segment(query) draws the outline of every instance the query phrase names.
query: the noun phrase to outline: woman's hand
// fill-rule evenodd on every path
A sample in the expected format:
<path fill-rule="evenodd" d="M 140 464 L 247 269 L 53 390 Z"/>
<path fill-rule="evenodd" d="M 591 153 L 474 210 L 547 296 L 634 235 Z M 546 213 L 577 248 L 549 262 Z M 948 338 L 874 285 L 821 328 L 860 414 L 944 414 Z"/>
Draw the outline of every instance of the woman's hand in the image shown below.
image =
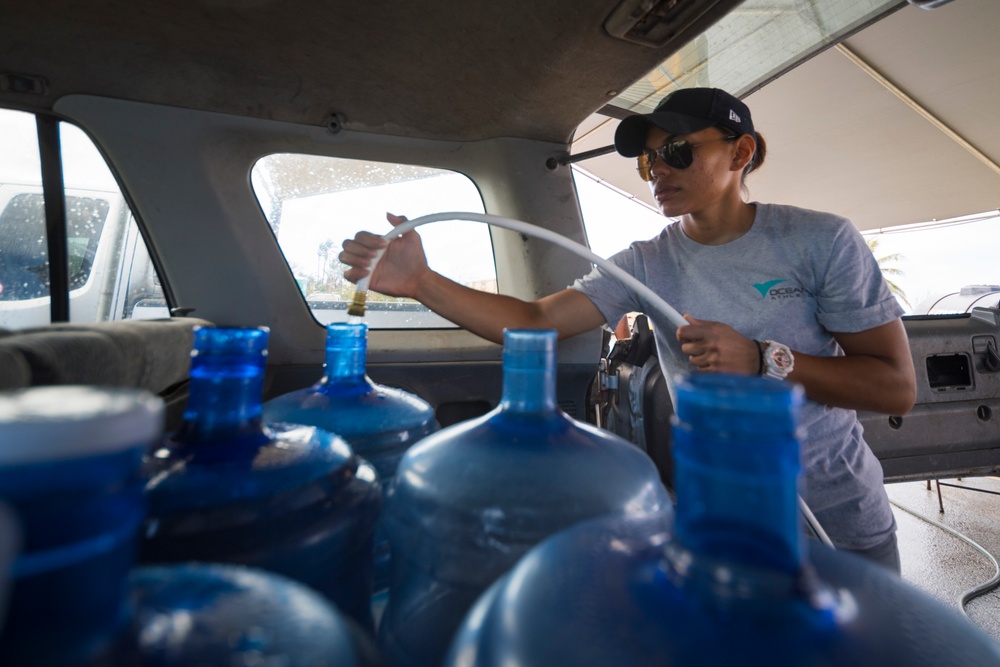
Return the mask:
<path fill-rule="evenodd" d="M 350 268 L 343 271 L 346 279 L 355 284 L 369 274 L 371 264 L 379 252 L 386 248 L 385 253 L 376 266 L 369 285 L 370 289 L 390 296 L 415 298 L 421 278 L 430 271 L 419 235 L 414 231 L 408 232 L 390 242 L 381 236 L 363 231 L 357 233 L 353 239 L 344 240 L 338 259 Z M 406 221 L 405 217 L 387 213 L 387 220 L 395 227 Z"/>
<path fill-rule="evenodd" d="M 689 358 L 690 363 L 700 371 L 721 372 L 744 375 L 758 375 L 760 371 L 760 353 L 756 342 L 744 336 L 729 326 L 719 322 L 698 320 L 685 313 L 684 317 L 690 324 L 680 327 L 676 331 L 677 340 L 681 342 L 681 349 Z"/>

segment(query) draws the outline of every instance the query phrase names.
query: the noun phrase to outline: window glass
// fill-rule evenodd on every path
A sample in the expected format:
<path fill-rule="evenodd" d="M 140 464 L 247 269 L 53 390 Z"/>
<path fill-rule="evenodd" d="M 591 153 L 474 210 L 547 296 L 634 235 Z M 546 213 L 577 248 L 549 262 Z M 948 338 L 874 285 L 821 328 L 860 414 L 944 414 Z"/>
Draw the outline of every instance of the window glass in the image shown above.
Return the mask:
<path fill-rule="evenodd" d="M 465 176 L 451 171 L 407 165 L 306 155 L 276 154 L 261 159 L 252 170 L 252 186 L 295 279 L 313 315 L 320 324 L 347 320 L 346 310 L 355 288 L 343 278 L 343 266 L 338 259 L 342 243 L 361 230 L 382 234 L 392 231 L 385 214 L 390 212 L 413 219 L 423 215 L 450 211 L 484 213 L 483 203 L 476 186 Z M 447 277 L 474 288 L 496 292 L 496 272 L 488 226 L 470 221 L 445 221 L 422 226 L 419 230 L 430 265 Z M 366 319 L 372 328 L 450 328 L 454 325 L 413 300 L 389 297 L 369 291 L 366 304 Z"/>
<path fill-rule="evenodd" d="M 633 241 L 649 239 L 658 235 L 671 220 L 644 202 L 604 181 L 577 165 L 573 165 L 572 169 L 589 246 L 594 253 L 606 258 L 628 247 Z"/>
<path fill-rule="evenodd" d="M 49 265 L 45 248 L 46 240 L 44 196 L 40 193 L 14 193 L 0 214 L 0 228 L 5 232 L 0 247 L 3 258 L 0 268 L 0 283 L 5 287 L 0 294 L 0 300 L 22 301 L 46 297 L 49 293 Z M 84 286 L 92 272 L 94 258 L 109 208 L 108 200 L 90 197 L 66 196 L 69 278 L 71 290 Z"/>
<path fill-rule="evenodd" d="M 160 287 L 137 227 L 117 183 L 93 143 L 76 126 L 60 123 L 66 218 L 71 322 L 88 322 L 135 317 L 159 317 L 168 314 Z M 9 149 L 0 153 L 0 326 L 13 330 L 50 323 L 50 274 L 41 171 L 34 115 L 0 109 L 0 140 Z"/>
<path fill-rule="evenodd" d="M 649 239 L 658 235 L 671 220 L 642 201 L 602 180 L 577 165 L 573 165 L 572 170 L 577 190 L 586 234 L 591 251 L 602 257 L 608 257 L 627 248 L 633 241 Z M 637 313 L 628 313 L 615 331 L 616 336 L 627 337 Z"/>
<path fill-rule="evenodd" d="M 900 6 L 900 0 L 747 0 L 658 66 L 611 102 L 614 106 L 642 113 L 650 112 L 665 95 L 675 89 L 704 86 L 721 88 L 739 97 L 748 94 L 774 77 L 869 22 Z"/>

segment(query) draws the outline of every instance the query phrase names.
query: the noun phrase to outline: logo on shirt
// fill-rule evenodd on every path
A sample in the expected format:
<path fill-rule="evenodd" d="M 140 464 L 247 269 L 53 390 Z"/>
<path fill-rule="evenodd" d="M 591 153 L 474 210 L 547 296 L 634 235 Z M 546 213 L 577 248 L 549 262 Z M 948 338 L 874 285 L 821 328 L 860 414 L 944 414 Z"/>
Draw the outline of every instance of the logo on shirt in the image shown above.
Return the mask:
<path fill-rule="evenodd" d="M 762 298 L 766 298 L 770 290 L 777 285 L 786 281 L 786 279 L 776 279 L 765 282 L 753 284 L 753 287 L 761 294 Z"/>
<path fill-rule="evenodd" d="M 791 285 L 782 285 L 782 283 L 788 283 L 787 279 L 776 279 L 752 285 L 760 293 L 762 298 L 770 300 L 780 300 L 802 298 L 811 296 L 810 292 L 802 287 Z"/>

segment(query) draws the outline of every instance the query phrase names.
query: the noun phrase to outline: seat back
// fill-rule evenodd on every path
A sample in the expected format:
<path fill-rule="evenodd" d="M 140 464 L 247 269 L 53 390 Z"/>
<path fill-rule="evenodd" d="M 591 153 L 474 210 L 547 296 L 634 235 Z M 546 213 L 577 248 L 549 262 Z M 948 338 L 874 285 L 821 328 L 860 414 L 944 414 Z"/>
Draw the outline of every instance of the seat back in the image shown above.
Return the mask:
<path fill-rule="evenodd" d="M 129 320 L 88 324 L 62 323 L 41 327 L 0 333 L 0 390 L 34 386 L 78 384 L 143 389 L 160 396 L 167 402 L 167 428 L 177 425 L 186 400 L 188 375 L 194 328 L 198 326 L 213 326 L 209 321 L 185 317 L 156 320 Z"/>

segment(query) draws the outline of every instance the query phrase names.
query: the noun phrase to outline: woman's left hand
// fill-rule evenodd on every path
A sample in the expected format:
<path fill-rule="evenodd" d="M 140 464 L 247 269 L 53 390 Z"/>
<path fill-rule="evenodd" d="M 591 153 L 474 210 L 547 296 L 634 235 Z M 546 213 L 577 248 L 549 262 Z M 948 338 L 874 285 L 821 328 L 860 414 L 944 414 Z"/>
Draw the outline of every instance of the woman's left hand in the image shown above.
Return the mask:
<path fill-rule="evenodd" d="M 711 372 L 720 372 L 744 375 L 758 375 L 760 371 L 760 358 L 757 343 L 752 339 L 745 337 L 729 326 L 719 322 L 698 320 L 685 313 L 684 317 L 690 324 L 676 329 L 676 337 L 681 343 L 681 349 L 689 358 L 690 363 L 700 371 Z"/>

